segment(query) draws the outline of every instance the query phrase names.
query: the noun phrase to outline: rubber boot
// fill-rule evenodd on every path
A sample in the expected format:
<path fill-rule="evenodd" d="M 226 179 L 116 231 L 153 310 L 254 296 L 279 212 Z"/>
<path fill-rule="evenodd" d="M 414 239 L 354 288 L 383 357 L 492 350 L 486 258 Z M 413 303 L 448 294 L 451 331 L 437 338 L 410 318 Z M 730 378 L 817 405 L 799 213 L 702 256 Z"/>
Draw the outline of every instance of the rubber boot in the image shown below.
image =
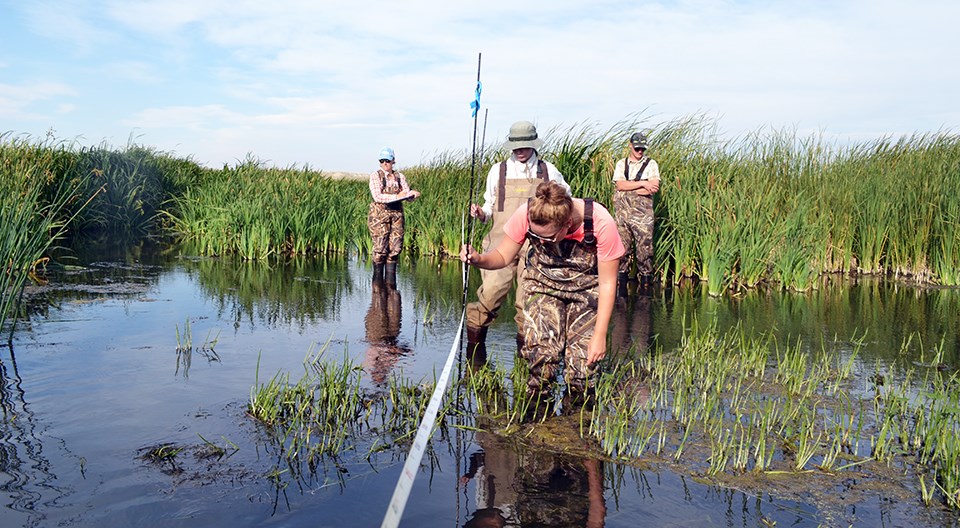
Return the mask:
<path fill-rule="evenodd" d="M 392 287 L 396 287 L 396 276 L 397 262 L 393 261 L 394 262 L 389 261 L 385 264 L 384 273 L 385 281 L 388 286 Z"/>
<path fill-rule="evenodd" d="M 485 340 L 487 335 L 488 327 L 475 327 L 467 326 L 467 353 L 469 358 L 486 358 L 486 351 Z"/>
<path fill-rule="evenodd" d="M 543 422 L 554 413 L 554 402 L 552 394 L 547 390 L 542 392 L 528 392 L 528 405 L 522 418 L 522 423 L 530 423 Z"/>
<path fill-rule="evenodd" d="M 653 284 L 653 276 L 650 274 L 642 274 L 640 277 L 640 289 L 646 292 L 650 290 Z"/>
<path fill-rule="evenodd" d="M 382 283 L 384 280 L 384 271 L 385 265 L 382 263 L 373 263 L 373 272 L 372 283 Z"/>
<path fill-rule="evenodd" d="M 596 405 L 596 396 L 595 389 L 591 387 L 585 390 L 582 388 L 568 387 L 568 391 L 563 400 L 563 406 L 562 411 L 564 415 L 573 415 L 581 412 L 590 413 L 593 411 Z"/>
<path fill-rule="evenodd" d="M 628 277 L 627 273 L 619 272 L 617 277 L 617 294 L 616 294 L 618 298 L 626 298 L 628 295 L 627 285 L 628 281 Z"/>

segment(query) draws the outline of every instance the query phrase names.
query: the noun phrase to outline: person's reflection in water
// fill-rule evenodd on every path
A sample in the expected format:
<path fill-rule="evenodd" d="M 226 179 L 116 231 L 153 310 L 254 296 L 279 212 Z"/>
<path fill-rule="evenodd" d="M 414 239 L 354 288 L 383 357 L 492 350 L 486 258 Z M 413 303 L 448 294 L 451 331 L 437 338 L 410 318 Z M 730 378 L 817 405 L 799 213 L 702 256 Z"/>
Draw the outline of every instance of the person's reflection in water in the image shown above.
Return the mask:
<path fill-rule="evenodd" d="M 584 526 L 592 528 L 604 526 L 606 511 L 604 495 L 602 464 L 598 460 L 577 458 L 573 456 L 518 447 L 491 433 L 479 431 L 474 439 L 481 448 L 470 456 L 470 465 L 466 474 L 460 478 L 464 486 L 473 479 L 477 506 L 462 527 L 561 527 Z"/>
<path fill-rule="evenodd" d="M 639 355 L 648 352 L 652 343 L 652 334 L 651 297 L 647 294 L 639 293 L 627 299 L 618 298 L 613 311 L 611 323 L 611 346 L 612 358 L 623 359 L 632 349 Z"/>
<path fill-rule="evenodd" d="M 396 287 L 396 278 L 395 271 L 384 273 L 383 267 L 375 268 L 372 284 L 372 293 L 370 306 L 365 318 L 366 339 L 369 345 L 363 364 L 363 368 L 377 385 L 384 384 L 394 364 L 402 357 L 410 353 L 410 348 L 397 342 L 401 326 L 401 296 Z"/>

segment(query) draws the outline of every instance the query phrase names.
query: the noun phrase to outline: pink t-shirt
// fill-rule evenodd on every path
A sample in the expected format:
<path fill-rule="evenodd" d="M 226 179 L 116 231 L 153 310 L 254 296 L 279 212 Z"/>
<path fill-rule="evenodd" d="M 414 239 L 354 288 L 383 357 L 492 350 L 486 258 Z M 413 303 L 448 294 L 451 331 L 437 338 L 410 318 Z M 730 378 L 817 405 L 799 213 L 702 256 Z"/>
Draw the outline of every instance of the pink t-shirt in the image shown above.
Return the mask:
<path fill-rule="evenodd" d="M 627 252 L 619 235 L 615 221 L 607 209 L 601 204 L 594 202 L 593 213 L 594 233 L 597 239 L 597 255 L 599 261 L 608 261 L 620 258 Z M 530 225 L 527 214 L 527 206 L 525 202 L 517 209 L 504 226 L 505 235 L 518 244 L 523 244 Z M 567 234 L 564 239 L 572 239 L 578 241 L 583 241 L 584 235 L 584 227 L 582 221 L 580 226 L 573 232 Z M 583 199 L 573 198 L 575 203 L 582 204 Z"/>

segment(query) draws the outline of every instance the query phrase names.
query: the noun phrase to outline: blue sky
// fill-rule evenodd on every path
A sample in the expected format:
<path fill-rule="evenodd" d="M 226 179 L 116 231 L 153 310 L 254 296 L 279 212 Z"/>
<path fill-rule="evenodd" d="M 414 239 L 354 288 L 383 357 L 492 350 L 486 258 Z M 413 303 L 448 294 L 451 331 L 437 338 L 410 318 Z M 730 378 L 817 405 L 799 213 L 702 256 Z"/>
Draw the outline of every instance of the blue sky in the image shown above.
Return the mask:
<path fill-rule="evenodd" d="M 473 99 L 478 54 L 482 54 L 482 109 L 488 111 L 487 143 L 501 142 L 513 120 L 535 121 L 541 131 L 585 125 L 604 129 L 639 113 L 649 125 L 702 113 L 715 121 L 721 136 L 732 139 L 768 127 L 845 142 L 940 131 L 956 132 L 960 119 L 958 68 L 960 1 L 739 1 L 705 0 L 651 2 L 607 0 L 528 2 L 493 0 L 469 4 L 455 1 L 175 0 L 0 0 L 0 132 L 42 139 L 48 134 L 83 145 L 123 146 L 130 140 L 216 167 L 241 161 L 250 154 L 272 165 L 365 172 L 374 169 L 380 146 L 394 146 L 401 167 L 430 159 L 442 152 L 470 150 L 473 124 L 468 103 Z"/>

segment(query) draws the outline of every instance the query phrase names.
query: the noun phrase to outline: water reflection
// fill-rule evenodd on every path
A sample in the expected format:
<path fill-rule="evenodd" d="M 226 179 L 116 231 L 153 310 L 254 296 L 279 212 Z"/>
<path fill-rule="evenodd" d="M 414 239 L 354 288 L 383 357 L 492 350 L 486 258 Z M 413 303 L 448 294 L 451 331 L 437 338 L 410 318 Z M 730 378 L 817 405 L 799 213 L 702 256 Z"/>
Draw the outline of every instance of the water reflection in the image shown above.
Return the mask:
<path fill-rule="evenodd" d="M 934 348 L 943 348 L 943 363 L 953 368 L 960 366 L 960 340 L 955 329 L 960 325 L 960 291 L 956 288 L 939 288 L 917 287 L 875 277 L 824 276 L 818 289 L 803 293 L 759 289 L 721 298 L 709 297 L 701 285 L 688 284 L 658 292 L 653 299 L 658 312 L 653 322 L 654 336 L 668 349 L 681 341 L 683 332 L 689 328 L 693 319 L 716 324 L 721 331 L 739 325 L 749 334 L 770 334 L 782 345 L 794 345 L 801 339 L 805 350 L 819 350 L 823 341 L 848 340 L 866 336 L 860 357 L 864 364 L 873 364 L 878 360 L 884 363 L 911 362 L 924 353 L 929 357 Z M 911 350 L 901 350 L 901 345 L 909 338 L 914 338 Z"/>
<path fill-rule="evenodd" d="M 479 449 L 470 454 L 468 470 L 460 479 L 461 485 L 466 486 L 473 481 L 475 505 L 463 527 L 493 528 L 522 526 L 563 527 L 576 526 L 603 527 L 606 514 L 602 463 L 597 460 L 520 447 L 490 432 L 478 431 L 474 437 Z"/>
<path fill-rule="evenodd" d="M 21 526 L 36 526 L 45 518 L 36 508 L 44 500 L 61 500 L 67 495 L 54 485 L 56 477 L 51 471 L 52 465 L 43 452 L 42 434 L 39 424 L 26 399 L 12 346 L 8 345 L 9 357 L 9 368 L 4 360 L 0 358 L 0 408 L 3 412 L 3 426 L 0 430 L 0 490 L 4 495 L 6 508 L 15 515 Z M 0 510 L 0 518 L 9 520 L 12 516 Z"/>
<path fill-rule="evenodd" d="M 275 262 L 237 261 L 206 258 L 185 259 L 189 268 L 197 273 L 202 292 L 217 305 L 218 318 L 231 320 L 236 331 L 243 326 L 252 327 L 262 324 L 269 326 L 292 325 L 303 331 L 312 325 L 322 321 L 340 318 L 344 302 L 354 291 L 355 286 L 351 267 L 345 265 L 348 261 L 341 257 L 318 257 L 313 259 L 297 258 Z"/>
<path fill-rule="evenodd" d="M 618 297 L 611 319 L 610 352 L 617 357 L 628 355 L 633 352 L 643 353 L 649 350 L 652 344 L 652 316 L 651 311 L 652 299 L 650 295 L 645 293 L 639 293 L 626 299 Z"/>
<path fill-rule="evenodd" d="M 402 316 L 402 302 L 401 295 L 396 286 L 396 274 L 395 267 L 385 274 L 384 266 L 375 266 L 371 289 L 371 301 L 365 319 L 366 340 L 369 345 L 363 361 L 363 367 L 376 385 L 383 385 L 393 367 L 401 357 L 408 355 L 411 351 L 409 346 L 399 341 Z"/>
<path fill-rule="evenodd" d="M 306 349 L 335 333 L 341 339 L 332 352 L 361 353 L 375 383 L 382 383 L 402 362 L 406 378 L 426 377 L 446 355 L 459 320 L 461 292 L 459 262 L 404 260 L 402 287 L 370 279 L 369 266 L 344 256 L 253 263 L 216 259 L 152 259 L 145 249 L 112 261 L 95 252 L 46 286 L 16 335 L 20 373 L 13 356 L 0 358 L 0 402 L 5 420 L 0 425 L 0 525 L 156 525 L 175 518 L 209 526 L 309 525 L 322 515 L 328 525 L 369 526 L 379 524 L 406 450 L 391 447 L 368 454 L 364 442 L 356 459 L 334 460 L 312 472 L 294 473 L 269 451 L 273 442 L 242 411 L 258 372 L 262 383 L 278 372 L 298 374 Z M 492 433 L 477 433 L 469 471 L 454 470 L 448 433 L 438 429 L 428 463 L 408 506 L 409 517 L 432 520 L 423 525 L 466 522 L 471 526 L 511 526 L 530 518 L 584 525 L 607 509 L 607 526 L 672 525 L 765 525 L 767 517 L 783 525 L 816 525 L 822 510 L 810 505 L 798 522 L 785 508 L 793 503 L 706 487 L 665 470 L 654 472 L 514 446 Z M 960 290 L 909 287 L 879 280 L 832 278 L 818 289 L 801 295 L 767 290 L 714 299 L 692 285 L 653 290 L 653 297 L 635 297 L 619 305 L 611 326 L 611 351 L 674 350 L 694 318 L 722 329 L 740 325 L 749 333 L 766 333 L 819 351 L 824 338 L 843 340 L 866 333 L 867 343 L 859 357 L 864 381 L 879 364 L 920 361 L 919 351 L 943 345 L 942 363 L 955 368 L 960 350 L 955 329 L 960 325 Z M 197 434 L 221 446 L 235 443 L 242 448 L 226 463 L 188 458 L 191 478 L 174 480 L 160 471 L 145 470 L 136 448 L 171 441 L 193 448 L 207 447 Z M 208 331 L 233 326 L 239 330 L 221 339 L 214 368 L 185 354 L 172 366 L 176 329 L 187 317 L 199 322 L 197 346 Z M 476 364 L 511 365 L 516 351 L 512 317 L 505 313 L 488 338 L 490 357 L 474 357 Z M 886 524 L 938 525 L 917 515 L 921 502 L 900 501 Z M 865 525 L 882 521 L 879 503 L 857 499 L 855 517 Z M 454 482 L 467 475 L 468 508 L 459 510 Z M 909 334 L 918 334 L 909 351 L 900 347 Z"/>

